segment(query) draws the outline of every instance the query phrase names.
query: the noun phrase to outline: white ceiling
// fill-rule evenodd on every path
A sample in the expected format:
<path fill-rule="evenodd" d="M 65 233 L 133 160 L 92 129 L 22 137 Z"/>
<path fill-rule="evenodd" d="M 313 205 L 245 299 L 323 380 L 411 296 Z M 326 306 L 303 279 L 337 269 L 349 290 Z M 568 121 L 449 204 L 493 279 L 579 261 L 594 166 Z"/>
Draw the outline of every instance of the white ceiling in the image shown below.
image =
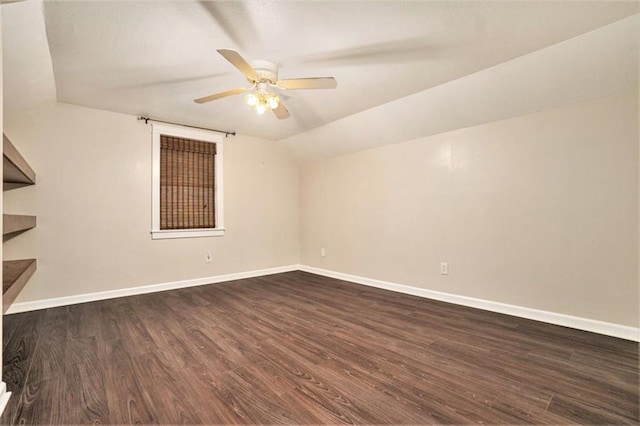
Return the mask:
<path fill-rule="evenodd" d="M 3 88 L 3 114 L 7 117 L 47 104 L 53 104 L 56 100 L 56 88 L 43 17 L 41 1 L 26 1 L 19 3 L 6 4 L 2 6 L 2 12 Z"/>
<path fill-rule="evenodd" d="M 37 9 L 39 1 L 3 5 L 5 88 L 17 88 L 5 99 L 7 111 L 25 109 L 56 95 L 58 101 L 135 115 L 144 114 L 171 121 L 237 131 L 244 134 L 277 140 L 290 137 L 351 115 L 428 89 L 560 42 L 638 13 L 638 2 L 578 1 L 487 2 L 381 1 L 283 1 L 261 0 L 226 2 L 171 1 L 45 1 L 44 10 L 47 40 L 37 24 L 23 17 L 20 26 L 6 21 Z M 240 51 L 248 60 L 269 59 L 281 65 L 280 78 L 334 76 L 339 83 L 336 90 L 287 91 L 284 100 L 293 117 L 278 121 L 272 114 L 259 116 L 244 105 L 241 95 L 201 105 L 193 103 L 194 98 L 245 85 L 247 80 L 214 50 L 224 47 Z M 55 88 L 47 80 L 47 61 L 55 76 Z M 49 46 L 50 58 L 42 52 L 42 46 Z"/>
<path fill-rule="evenodd" d="M 335 121 L 281 141 L 300 159 L 310 160 L 345 154 L 389 144 L 407 141 L 444 132 L 496 121 L 579 102 L 608 97 L 632 96 L 638 99 L 639 78 L 640 16 L 635 15 L 609 25 L 481 71 Z"/>

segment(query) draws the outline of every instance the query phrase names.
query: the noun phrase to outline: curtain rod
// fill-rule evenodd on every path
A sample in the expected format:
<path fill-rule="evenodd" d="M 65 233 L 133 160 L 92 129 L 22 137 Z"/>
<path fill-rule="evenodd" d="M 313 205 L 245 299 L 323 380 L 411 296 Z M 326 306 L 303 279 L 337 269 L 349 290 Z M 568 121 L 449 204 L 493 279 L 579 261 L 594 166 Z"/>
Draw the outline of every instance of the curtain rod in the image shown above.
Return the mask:
<path fill-rule="evenodd" d="M 145 116 L 140 116 L 136 118 L 139 120 L 144 120 L 146 125 L 150 121 L 158 122 L 168 124 L 176 125 L 203 130 L 212 131 L 225 134 L 225 137 L 228 137 L 230 135 L 235 136 L 237 132 L 233 131 L 227 131 L 209 128 L 195 126 L 182 124 L 150 118 Z"/>

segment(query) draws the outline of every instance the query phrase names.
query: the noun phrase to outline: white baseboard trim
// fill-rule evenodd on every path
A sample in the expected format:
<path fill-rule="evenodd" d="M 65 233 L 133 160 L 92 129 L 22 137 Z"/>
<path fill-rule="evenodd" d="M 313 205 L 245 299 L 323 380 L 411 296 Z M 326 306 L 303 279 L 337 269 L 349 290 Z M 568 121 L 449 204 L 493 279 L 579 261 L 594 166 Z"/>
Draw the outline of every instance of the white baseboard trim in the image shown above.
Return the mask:
<path fill-rule="evenodd" d="M 5 314 L 10 314 L 76 304 L 122 297 L 169 290 L 217 283 L 274 274 L 299 270 L 298 264 L 285 266 L 215 276 L 141 286 L 76 295 L 25 302 L 15 303 L 10 306 Z"/>
<path fill-rule="evenodd" d="M 640 329 L 632 327 L 562 314 L 452 294 L 362 277 L 304 265 L 288 265 L 279 267 L 172 282 L 142 286 L 26 302 L 12 304 L 5 314 L 10 314 L 122 297 L 236 280 L 287 272 L 298 270 L 369 286 L 412 295 L 485 310 L 539 321 L 634 341 L 640 341 Z M 0 382 L 0 407 L 10 393 L 1 393 L 5 383 Z"/>
<path fill-rule="evenodd" d="M 638 342 L 640 338 L 640 328 L 631 327 L 579 317 L 496 302 L 425 289 L 352 275 L 304 265 L 300 265 L 299 269 L 306 272 L 388 290 L 475 308 L 514 316 L 601 334 Z"/>
<path fill-rule="evenodd" d="M 0 382 L 0 415 L 1 415 L 6 407 L 7 404 L 11 395 L 11 392 L 6 391 L 6 383 L 4 382 Z"/>

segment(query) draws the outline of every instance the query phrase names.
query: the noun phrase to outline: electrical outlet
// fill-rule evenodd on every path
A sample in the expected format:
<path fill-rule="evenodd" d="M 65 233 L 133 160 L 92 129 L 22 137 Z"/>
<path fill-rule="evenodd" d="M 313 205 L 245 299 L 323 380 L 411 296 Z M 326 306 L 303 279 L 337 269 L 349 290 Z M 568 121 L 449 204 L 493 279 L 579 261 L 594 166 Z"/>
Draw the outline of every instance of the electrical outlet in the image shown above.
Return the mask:
<path fill-rule="evenodd" d="M 320 251 L 320 253 L 321 257 L 325 257 L 326 255 L 326 253 L 325 248 L 321 248 Z"/>
<path fill-rule="evenodd" d="M 443 275 L 448 275 L 449 273 L 448 263 L 444 262 L 443 261 L 440 265 L 440 273 Z"/>
<path fill-rule="evenodd" d="M 206 251 L 205 254 L 205 262 L 207 263 L 211 263 L 212 261 L 212 256 L 210 251 Z"/>

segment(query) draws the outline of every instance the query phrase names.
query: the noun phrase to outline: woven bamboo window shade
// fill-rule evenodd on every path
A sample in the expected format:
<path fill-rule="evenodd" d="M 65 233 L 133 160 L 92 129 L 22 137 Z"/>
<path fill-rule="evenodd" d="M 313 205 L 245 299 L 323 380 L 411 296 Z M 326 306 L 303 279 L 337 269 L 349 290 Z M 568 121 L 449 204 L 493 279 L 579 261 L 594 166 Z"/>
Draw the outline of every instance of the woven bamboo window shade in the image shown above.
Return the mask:
<path fill-rule="evenodd" d="M 160 230 L 211 228 L 215 228 L 216 224 L 215 197 L 215 165 L 216 145 L 212 143 L 170 136 L 160 135 Z"/>

